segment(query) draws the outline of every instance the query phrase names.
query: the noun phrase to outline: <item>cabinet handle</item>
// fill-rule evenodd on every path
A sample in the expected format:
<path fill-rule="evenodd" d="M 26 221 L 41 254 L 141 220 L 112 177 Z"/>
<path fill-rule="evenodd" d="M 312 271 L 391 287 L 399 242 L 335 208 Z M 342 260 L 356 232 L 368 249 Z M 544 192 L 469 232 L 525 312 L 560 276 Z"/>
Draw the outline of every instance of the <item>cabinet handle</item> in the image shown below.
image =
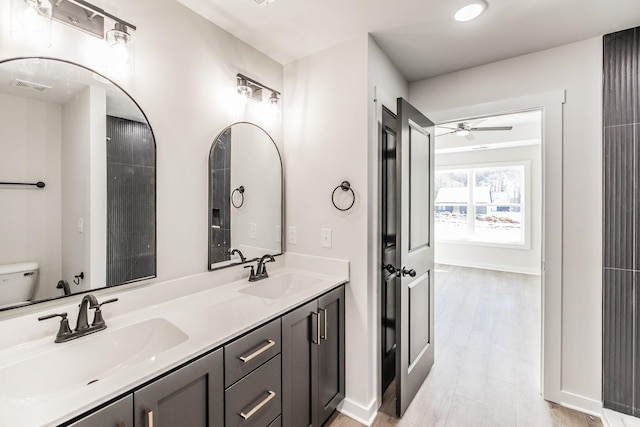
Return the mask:
<path fill-rule="evenodd" d="M 271 400 L 275 397 L 276 393 L 272 391 L 268 391 L 268 396 L 253 408 L 245 414 L 244 412 L 241 412 L 240 415 L 243 419 L 247 420 L 263 407 Z"/>
<path fill-rule="evenodd" d="M 316 317 L 315 318 L 315 323 L 312 319 L 312 322 L 315 327 L 315 331 L 312 331 L 312 343 L 318 345 L 320 345 L 320 318 L 318 313 L 312 311 L 311 315 Z"/>
<path fill-rule="evenodd" d="M 267 340 L 267 344 L 262 347 L 254 352 L 246 356 L 240 356 L 239 359 L 246 363 L 250 361 L 272 347 L 277 343 L 273 340 Z"/>
<path fill-rule="evenodd" d="M 147 410 L 146 413 L 147 423 L 147 427 L 153 427 L 153 411 L 149 410 Z"/>
<path fill-rule="evenodd" d="M 323 332 L 320 336 L 321 339 L 327 340 L 327 310 L 323 308 L 320 308 L 319 311 L 321 312 L 323 320 Z"/>

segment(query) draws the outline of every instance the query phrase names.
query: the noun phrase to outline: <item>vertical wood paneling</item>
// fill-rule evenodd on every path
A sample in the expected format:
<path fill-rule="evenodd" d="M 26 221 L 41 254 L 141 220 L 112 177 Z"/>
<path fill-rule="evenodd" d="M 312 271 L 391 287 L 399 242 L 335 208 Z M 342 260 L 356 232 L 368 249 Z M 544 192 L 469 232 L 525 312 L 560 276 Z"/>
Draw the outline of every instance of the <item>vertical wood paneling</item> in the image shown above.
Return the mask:
<path fill-rule="evenodd" d="M 640 28 L 609 34 L 604 37 L 603 64 L 603 233 L 603 399 L 604 407 L 631 415 L 640 415 L 640 364 L 638 360 L 638 335 L 640 320 L 637 312 L 640 302 L 640 297 L 637 287 L 640 276 L 640 252 L 637 247 L 640 227 L 640 188 L 638 184 L 640 159 L 640 151 L 638 144 L 640 84 L 638 65 L 640 61 Z"/>
<path fill-rule="evenodd" d="M 107 287 L 156 275 L 156 218 L 155 214 L 156 204 L 155 181 L 155 143 L 149 127 L 143 123 L 107 116 L 107 220 Z"/>

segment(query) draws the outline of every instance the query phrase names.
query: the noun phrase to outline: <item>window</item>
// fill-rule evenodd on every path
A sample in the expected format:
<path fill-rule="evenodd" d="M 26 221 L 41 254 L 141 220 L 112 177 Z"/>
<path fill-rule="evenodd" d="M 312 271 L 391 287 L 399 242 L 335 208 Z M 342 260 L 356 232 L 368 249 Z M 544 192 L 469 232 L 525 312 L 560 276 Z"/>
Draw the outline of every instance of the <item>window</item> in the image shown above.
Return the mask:
<path fill-rule="evenodd" d="M 528 168 L 526 163 L 504 165 L 485 165 L 474 167 L 443 169 L 435 171 L 435 231 L 437 240 L 456 241 L 485 242 L 510 245 L 525 245 L 525 217 L 524 213 L 525 187 L 525 180 Z"/>

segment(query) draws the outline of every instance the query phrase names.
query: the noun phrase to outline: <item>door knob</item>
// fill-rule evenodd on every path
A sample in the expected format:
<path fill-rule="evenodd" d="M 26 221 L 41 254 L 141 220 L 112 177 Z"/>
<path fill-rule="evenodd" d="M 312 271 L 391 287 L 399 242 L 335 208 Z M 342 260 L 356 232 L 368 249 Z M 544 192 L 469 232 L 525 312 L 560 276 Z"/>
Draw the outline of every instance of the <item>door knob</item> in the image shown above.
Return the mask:
<path fill-rule="evenodd" d="M 416 271 L 413 269 L 407 270 L 406 267 L 403 267 L 402 270 L 402 275 L 403 277 L 407 275 L 408 275 L 411 277 L 415 277 L 416 275 Z"/>

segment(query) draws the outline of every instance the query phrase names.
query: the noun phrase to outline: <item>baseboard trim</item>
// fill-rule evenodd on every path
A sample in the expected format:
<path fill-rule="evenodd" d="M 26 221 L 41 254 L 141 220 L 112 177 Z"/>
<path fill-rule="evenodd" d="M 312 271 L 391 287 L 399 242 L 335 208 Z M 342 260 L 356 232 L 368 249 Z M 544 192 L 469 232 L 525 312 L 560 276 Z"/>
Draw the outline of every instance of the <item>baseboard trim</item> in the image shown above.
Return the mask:
<path fill-rule="evenodd" d="M 557 403 L 565 407 L 598 417 L 602 417 L 602 402 L 569 392 L 565 391 L 560 391 L 560 399 Z"/>
<path fill-rule="evenodd" d="M 363 406 L 352 400 L 345 398 L 337 408 L 339 412 L 367 426 L 371 426 L 373 423 L 377 414 L 377 402 L 374 398 L 367 406 Z"/>
<path fill-rule="evenodd" d="M 491 264 L 470 262 L 461 262 L 456 260 L 436 258 L 434 263 L 439 264 L 448 265 L 481 269 L 501 271 L 506 272 L 523 274 L 540 276 L 541 274 L 539 269 L 533 269 L 523 268 L 506 265 Z"/>

